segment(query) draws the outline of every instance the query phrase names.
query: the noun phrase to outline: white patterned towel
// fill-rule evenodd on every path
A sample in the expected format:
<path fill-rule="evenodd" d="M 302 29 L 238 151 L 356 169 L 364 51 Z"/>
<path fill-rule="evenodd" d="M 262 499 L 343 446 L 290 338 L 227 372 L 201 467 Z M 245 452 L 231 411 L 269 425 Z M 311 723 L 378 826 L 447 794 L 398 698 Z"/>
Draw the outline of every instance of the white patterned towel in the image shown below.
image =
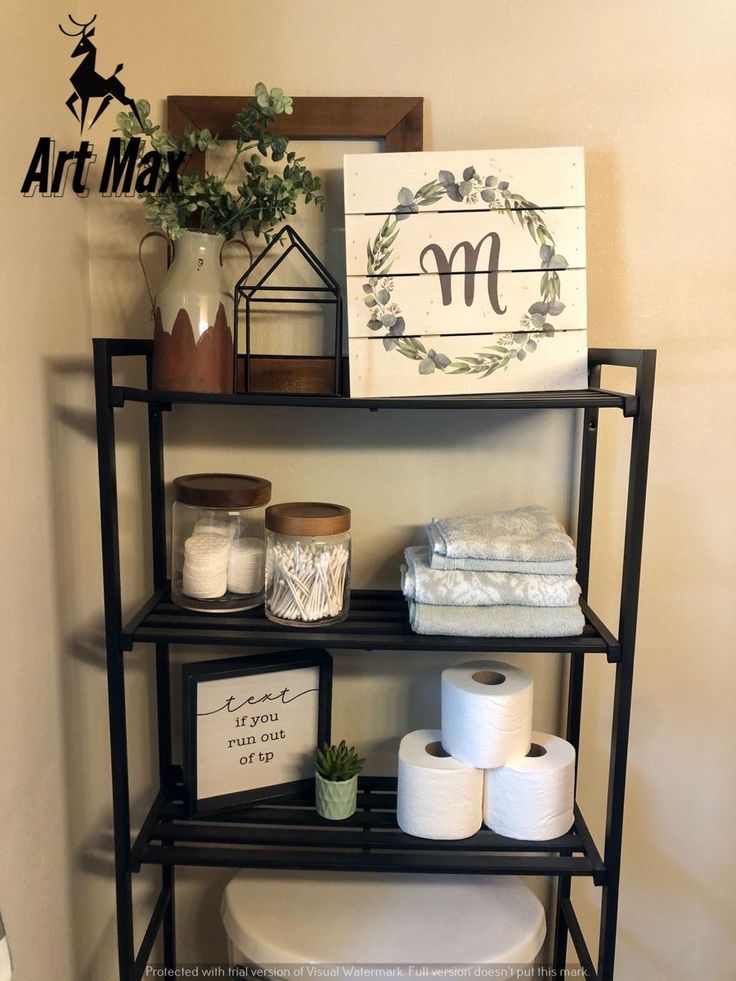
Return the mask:
<path fill-rule="evenodd" d="M 449 571 L 504 572 L 518 573 L 524 575 L 529 574 L 575 576 L 577 572 L 576 558 L 549 562 L 537 561 L 527 561 L 501 560 L 459 557 L 453 558 L 430 550 L 431 557 L 430 564 L 432 569 Z M 428 527 L 428 537 L 430 532 Z"/>
<path fill-rule="evenodd" d="M 534 505 L 512 510 L 431 520 L 428 533 L 433 552 L 453 558 L 465 558 L 535 562 L 548 562 L 575 559 L 576 554 L 573 542 L 553 515 L 542 506 Z"/>
<path fill-rule="evenodd" d="M 580 587 L 572 576 L 535 575 L 498 572 L 449 571 L 431 569 L 429 561 L 429 549 L 425 547 L 410 547 L 405 550 L 406 563 L 402 568 L 402 588 L 405 597 L 422 604 L 456 606 L 497 606 L 562 607 L 576 605 L 580 595 Z"/>

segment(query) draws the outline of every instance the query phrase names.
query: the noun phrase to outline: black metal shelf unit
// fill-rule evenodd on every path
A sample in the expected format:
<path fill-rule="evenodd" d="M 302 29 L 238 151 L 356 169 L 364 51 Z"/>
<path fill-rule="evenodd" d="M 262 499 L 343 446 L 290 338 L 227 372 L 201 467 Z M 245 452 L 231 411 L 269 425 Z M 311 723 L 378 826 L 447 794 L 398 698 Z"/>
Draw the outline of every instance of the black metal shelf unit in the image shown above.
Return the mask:
<path fill-rule="evenodd" d="M 265 647 L 328 647 L 368 651 L 377 650 L 436 651 L 439 637 L 414 634 L 409 624 L 407 603 L 399 590 L 355 590 L 351 592 L 350 611 L 347 620 L 321 629 L 313 628 L 308 631 L 269 622 L 261 609 L 215 617 L 183 609 L 172 602 L 167 585 L 156 591 L 122 630 L 122 642 L 125 650 L 131 650 L 136 642 Z M 617 639 L 584 600 L 581 605 L 587 621 L 582 636 L 562 638 L 491 638 L 449 637 L 441 638 L 441 647 L 461 651 L 477 652 L 564 653 L 572 651 L 606 654 L 609 662 L 620 660 L 621 647 Z"/>
<path fill-rule="evenodd" d="M 624 796 L 655 361 L 654 350 L 590 350 L 588 390 L 441 398 L 350 399 L 337 397 L 246 394 L 215 396 L 157 392 L 150 389 L 152 342 L 144 340 L 95 339 L 94 345 L 115 853 L 119 971 L 121 981 L 142 979 L 157 936 L 162 932 L 165 967 L 175 968 L 175 869 L 177 865 L 411 872 L 552 875 L 557 881 L 553 965 L 562 978 L 569 936 L 587 976 L 595 981 L 613 981 Z M 260 611 L 212 616 L 185 611 L 170 602 L 167 579 L 163 414 L 179 403 L 403 410 L 436 409 L 562 408 L 583 410 L 583 430 L 577 537 L 578 567 L 586 625 L 582 637 L 533 639 L 428 637 L 412 633 L 401 594 L 385 590 L 353 590 L 349 619 L 323 630 L 306 631 L 269 624 Z M 413 838 L 399 831 L 395 816 L 395 779 L 368 776 L 362 780 L 358 813 L 339 826 L 318 817 L 308 797 L 284 798 L 202 819 L 188 819 L 182 806 L 181 771 L 172 761 L 170 686 L 170 646 L 186 644 L 248 648 L 306 646 L 364 650 L 557 653 L 569 659 L 566 739 L 579 746 L 585 654 L 602 653 L 614 665 L 615 681 L 605 839 L 602 858 L 577 806 L 572 831 L 550 842 L 519 842 L 485 830 L 461 842 L 439 842 Z M 595 478 L 598 413 L 602 409 L 617 409 L 632 421 L 620 612 L 617 633 L 608 628 L 587 603 Z M 153 594 L 130 621 L 123 625 L 115 447 L 115 411 L 129 402 L 147 403 L 150 471 Z M 124 676 L 125 655 L 141 643 L 155 645 L 160 789 L 134 841 L 131 834 Z M 587 876 L 602 890 L 598 957 L 594 962 L 570 899 L 573 876 Z M 145 865 L 161 866 L 161 887 L 143 938 L 137 946 L 133 928 L 132 878 Z M 144 389 L 115 385 L 112 367 L 118 358 L 146 359 L 148 387 Z M 635 392 L 630 394 L 600 389 L 601 369 L 606 364 L 636 369 Z"/>

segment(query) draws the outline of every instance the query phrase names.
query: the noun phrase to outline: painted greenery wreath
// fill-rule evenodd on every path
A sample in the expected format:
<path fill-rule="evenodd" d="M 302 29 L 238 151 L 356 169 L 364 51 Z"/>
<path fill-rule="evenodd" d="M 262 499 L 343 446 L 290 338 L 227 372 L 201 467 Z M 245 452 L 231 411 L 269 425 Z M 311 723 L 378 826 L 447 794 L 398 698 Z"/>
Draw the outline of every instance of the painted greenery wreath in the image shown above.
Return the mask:
<path fill-rule="evenodd" d="M 385 331 L 383 342 L 385 348 L 418 362 L 419 374 L 430 374 L 437 370 L 451 374 L 469 374 L 482 378 L 507 367 L 512 360 L 522 361 L 536 350 L 540 339 L 553 336 L 556 328 L 546 318 L 557 316 L 566 308 L 560 297 L 560 281 L 558 270 L 567 268 L 567 260 L 555 251 L 555 243 L 539 208 L 521 195 L 510 191 L 508 182 L 494 176 L 480 177 L 472 165 L 464 169 L 460 182 L 450 171 L 440 170 L 437 178 L 413 192 L 404 186 L 398 193 L 398 204 L 386 218 L 374 239 L 367 244 L 367 282 L 363 284 L 364 303 L 371 310 L 367 326 L 373 331 Z M 394 300 L 395 280 L 389 275 L 393 262 L 393 253 L 400 230 L 400 222 L 419 212 L 420 208 L 437 204 L 444 197 L 459 204 L 485 202 L 490 210 L 501 210 L 528 232 L 538 246 L 543 271 L 540 284 L 540 300 L 532 304 L 520 320 L 520 330 L 498 335 L 498 343 L 483 348 L 472 355 L 454 359 L 425 346 L 418 337 L 405 336 L 407 327 L 399 304 Z"/>

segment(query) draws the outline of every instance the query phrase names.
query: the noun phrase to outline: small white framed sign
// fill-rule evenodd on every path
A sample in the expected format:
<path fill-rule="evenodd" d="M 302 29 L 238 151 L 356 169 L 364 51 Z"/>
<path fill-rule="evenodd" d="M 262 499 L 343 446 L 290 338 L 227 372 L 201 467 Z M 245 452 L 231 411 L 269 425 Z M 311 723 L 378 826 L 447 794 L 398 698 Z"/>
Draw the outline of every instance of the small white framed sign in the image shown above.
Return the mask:
<path fill-rule="evenodd" d="M 315 749 L 330 738 L 332 656 L 325 650 L 298 650 L 189 664 L 182 667 L 184 718 L 184 781 L 190 816 L 194 817 L 242 804 L 298 792 L 313 786 Z"/>

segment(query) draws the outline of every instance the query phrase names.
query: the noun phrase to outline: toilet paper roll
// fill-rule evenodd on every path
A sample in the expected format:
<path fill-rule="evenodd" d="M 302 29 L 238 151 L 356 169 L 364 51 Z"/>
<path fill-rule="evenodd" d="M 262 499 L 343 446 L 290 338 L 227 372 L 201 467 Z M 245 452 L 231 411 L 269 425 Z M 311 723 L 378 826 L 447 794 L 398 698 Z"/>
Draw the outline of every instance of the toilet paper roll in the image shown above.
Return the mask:
<path fill-rule="evenodd" d="M 575 748 L 562 738 L 545 733 L 533 732 L 531 749 L 526 756 L 507 765 L 486 771 L 484 799 L 484 823 L 494 831 L 510 838 L 539 841 L 555 838 L 568 832 L 573 825 L 574 817 Z"/>
<path fill-rule="evenodd" d="M 441 684 L 442 706 L 442 742 L 446 750 L 458 760 L 468 765 L 484 769 L 501 766 L 524 756 L 530 749 L 532 722 L 533 684 L 531 676 L 521 669 L 502 662 L 487 660 L 478 660 L 457 665 L 443 671 Z"/>
<path fill-rule="evenodd" d="M 440 730 L 420 730 L 409 733 L 401 741 L 399 751 L 397 817 L 399 827 L 407 834 L 430 839 L 449 840 L 466 838 L 478 832 L 482 823 L 483 771 L 465 765 L 453 758 L 442 748 Z"/>

